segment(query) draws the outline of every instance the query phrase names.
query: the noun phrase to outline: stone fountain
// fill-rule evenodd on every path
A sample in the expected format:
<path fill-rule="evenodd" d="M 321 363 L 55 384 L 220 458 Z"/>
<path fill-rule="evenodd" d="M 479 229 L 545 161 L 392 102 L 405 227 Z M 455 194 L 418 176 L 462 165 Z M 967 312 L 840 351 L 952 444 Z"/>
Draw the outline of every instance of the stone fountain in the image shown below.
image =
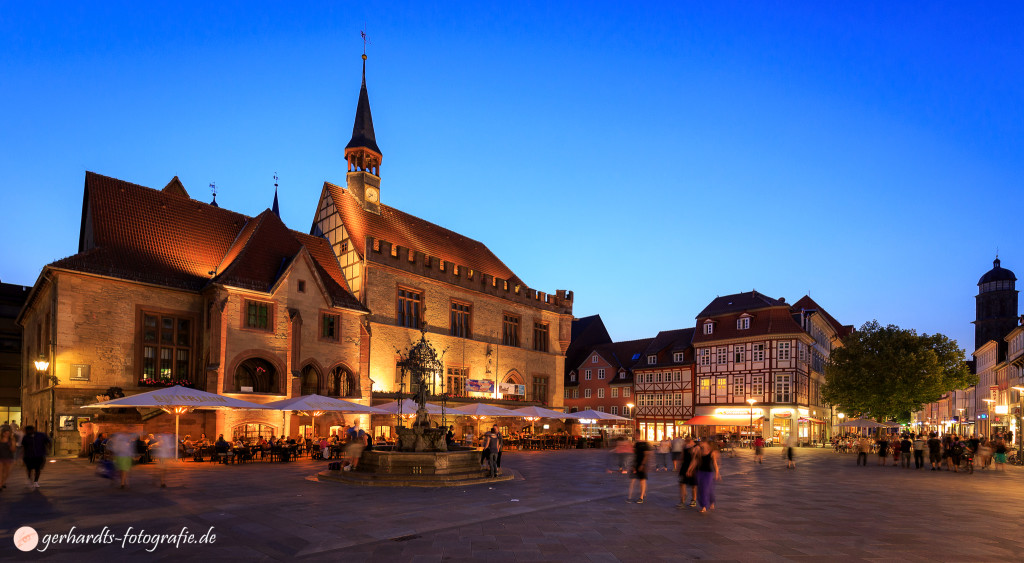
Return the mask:
<path fill-rule="evenodd" d="M 481 468 L 479 451 L 475 448 L 459 446 L 449 448 L 446 443 L 447 421 L 445 415 L 446 402 L 442 393 L 442 423 L 440 427 L 432 428 L 426 406 L 431 382 L 443 379 L 443 364 L 423 331 L 420 338 L 398 364 L 404 382 L 408 377 L 417 409 L 411 425 L 397 427 L 397 444 L 394 449 L 378 449 L 363 451 L 355 471 L 326 471 L 319 474 L 319 478 L 356 484 L 376 486 L 411 486 L 430 487 L 455 486 L 511 480 L 514 476 L 507 471 L 494 478 L 489 477 L 488 471 Z"/>

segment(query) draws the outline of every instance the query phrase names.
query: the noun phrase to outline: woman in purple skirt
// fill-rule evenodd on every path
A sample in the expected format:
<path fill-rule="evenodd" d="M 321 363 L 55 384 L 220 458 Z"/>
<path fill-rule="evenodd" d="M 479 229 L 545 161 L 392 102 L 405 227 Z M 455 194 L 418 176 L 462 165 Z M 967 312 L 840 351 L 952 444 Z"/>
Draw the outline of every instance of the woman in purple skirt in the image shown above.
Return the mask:
<path fill-rule="evenodd" d="M 718 460 L 718 453 L 708 438 L 701 440 L 688 470 L 688 475 L 697 475 L 697 502 L 702 513 L 714 509 L 715 497 L 715 481 L 720 479 Z"/>

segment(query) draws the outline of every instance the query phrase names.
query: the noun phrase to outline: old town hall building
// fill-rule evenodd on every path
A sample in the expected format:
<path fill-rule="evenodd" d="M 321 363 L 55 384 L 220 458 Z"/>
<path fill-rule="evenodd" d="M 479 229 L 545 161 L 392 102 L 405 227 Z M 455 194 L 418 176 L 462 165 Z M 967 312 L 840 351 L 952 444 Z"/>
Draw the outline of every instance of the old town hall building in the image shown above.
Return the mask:
<path fill-rule="evenodd" d="M 275 206 L 251 218 L 192 198 L 176 176 L 161 190 L 86 172 L 78 253 L 45 266 L 17 320 L 24 331 L 22 397 L 23 421 L 55 434 L 58 454 L 78 453 L 96 432 L 173 432 L 174 418 L 157 409 L 96 411 L 80 408 L 112 394 L 136 394 L 157 387 L 179 384 L 260 403 L 314 393 L 370 404 L 373 392 L 385 400 L 395 391 L 410 391 L 395 374 L 399 355 L 423 334 L 443 355 L 444 375 L 431 383 L 433 395 L 444 393 L 463 401 L 533 402 L 560 408 L 565 355 L 572 324 L 572 292 L 548 294 L 531 289 L 483 244 L 381 203 L 381 151 L 376 144 L 366 87 L 364 66 L 352 137 L 344 153 L 348 168 L 345 187 L 325 182 L 315 213 L 311 235 L 290 230 L 281 222 Z M 305 426 L 311 419 L 277 411 L 197 411 L 181 416 L 181 434 L 217 436 L 324 435 L 344 422 L 370 423 L 365 417 L 318 416 L 315 430 Z"/>
<path fill-rule="evenodd" d="M 572 293 L 561 289 L 552 295 L 530 288 L 483 244 L 385 204 L 387 187 L 382 182 L 382 152 L 376 142 L 366 85 L 365 61 L 352 135 L 344 151 L 348 167 L 345 187 L 325 182 L 313 221 L 312 233 L 327 239 L 338 258 L 347 284 L 357 299 L 371 311 L 364 328 L 359 371 L 369 374 L 375 394 L 385 395 L 409 389 L 396 366 L 401 354 L 423 333 L 437 350 L 444 350 L 444 376 L 432 382 L 431 394 L 452 396 L 455 401 L 470 400 L 528 401 L 561 408 L 565 352 L 570 342 L 572 317 Z"/>

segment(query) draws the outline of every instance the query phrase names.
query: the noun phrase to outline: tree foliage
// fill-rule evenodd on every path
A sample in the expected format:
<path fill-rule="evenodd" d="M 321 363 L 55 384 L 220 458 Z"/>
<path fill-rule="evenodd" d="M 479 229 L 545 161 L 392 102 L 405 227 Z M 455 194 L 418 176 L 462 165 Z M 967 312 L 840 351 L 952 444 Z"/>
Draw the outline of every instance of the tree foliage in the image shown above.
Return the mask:
<path fill-rule="evenodd" d="M 902 329 L 894 325 L 882 326 L 874 319 L 843 339 L 843 345 L 833 350 L 825 370 L 825 384 L 822 389 L 822 396 L 829 403 L 850 415 L 865 414 L 884 421 L 893 418 L 906 420 L 911 412 L 919 411 L 924 404 L 936 401 L 949 391 L 966 388 L 977 383 L 977 376 L 971 373 L 965 361 L 965 353 L 956 342 L 941 334 L 918 334 L 912 329 Z"/>

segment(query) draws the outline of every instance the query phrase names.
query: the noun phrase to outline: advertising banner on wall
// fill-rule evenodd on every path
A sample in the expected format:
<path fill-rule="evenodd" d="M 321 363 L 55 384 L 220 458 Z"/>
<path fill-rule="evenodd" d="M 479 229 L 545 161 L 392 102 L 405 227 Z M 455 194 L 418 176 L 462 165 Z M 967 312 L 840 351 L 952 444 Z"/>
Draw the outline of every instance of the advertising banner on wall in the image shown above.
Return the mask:
<path fill-rule="evenodd" d="M 466 392 L 489 393 L 494 393 L 494 381 L 485 379 L 481 380 L 471 379 L 466 379 Z"/>
<path fill-rule="evenodd" d="M 499 383 L 499 393 L 506 395 L 510 395 L 525 396 L 526 385 L 519 385 L 511 383 Z"/>

